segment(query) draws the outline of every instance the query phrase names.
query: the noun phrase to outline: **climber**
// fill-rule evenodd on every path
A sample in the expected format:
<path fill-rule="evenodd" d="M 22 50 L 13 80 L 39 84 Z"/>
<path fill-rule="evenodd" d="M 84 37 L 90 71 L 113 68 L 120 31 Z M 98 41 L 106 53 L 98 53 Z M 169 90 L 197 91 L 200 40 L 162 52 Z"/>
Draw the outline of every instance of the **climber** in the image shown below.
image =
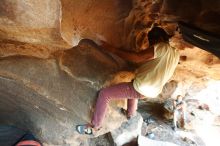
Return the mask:
<path fill-rule="evenodd" d="M 149 48 L 142 51 L 138 53 L 131 52 L 120 49 L 115 48 L 104 42 L 102 42 L 102 47 L 108 51 L 128 61 L 133 62 L 137 64 L 141 64 L 139 68 L 135 72 L 135 77 L 132 82 L 124 83 L 120 83 L 100 90 L 97 101 L 95 111 L 93 115 L 92 120 L 90 124 L 80 125 L 76 125 L 76 130 L 81 134 L 92 135 L 94 131 L 99 130 L 103 121 L 109 101 L 113 99 L 127 99 L 127 108 L 126 115 L 128 119 L 135 115 L 137 108 L 138 99 L 141 99 L 146 97 L 150 98 L 156 97 L 161 91 L 166 82 L 170 79 L 174 72 L 179 60 L 179 55 L 178 51 L 174 48 L 170 46 L 169 41 L 169 36 L 162 28 L 158 27 L 153 27 L 148 34 Z"/>

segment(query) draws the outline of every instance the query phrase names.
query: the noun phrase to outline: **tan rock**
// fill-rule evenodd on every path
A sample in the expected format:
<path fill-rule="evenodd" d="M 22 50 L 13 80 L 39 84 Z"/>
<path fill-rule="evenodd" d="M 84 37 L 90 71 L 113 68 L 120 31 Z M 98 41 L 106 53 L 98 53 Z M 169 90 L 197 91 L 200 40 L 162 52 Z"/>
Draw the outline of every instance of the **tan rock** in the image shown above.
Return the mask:
<path fill-rule="evenodd" d="M 140 134 L 141 136 L 141 128 L 143 123 L 143 119 L 141 115 L 138 112 L 137 115 L 133 117 L 129 120 L 123 123 L 122 124 L 119 128 L 113 131 L 111 131 L 111 135 L 113 140 L 116 145 L 117 146 L 121 146 L 132 141 L 132 140 L 137 138 Z"/>
<path fill-rule="evenodd" d="M 0 9 L 1 13 L 0 20 L 0 39 L 18 41 L 31 43 L 36 44 L 40 44 L 66 47 L 68 46 L 66 42 L 61 38 L 60 31 L 61 7 L 60 0 L 47 0 L 39 2 L 40 1 L 22 0 L 4 0 L 0 2 Z"/>
<path fill-rule="evenodd" d="M 48 59 L 46 60 L 22 56 L 12 57 L 7 57 L 0 60 L 0 114 L 1 124 L 11 124 L 23 129 L 27 129 L 31 131 L 43 142 L 48 144 L 59 145 L 79 143 L 89 137 L 80 136 L 75 130 L 75 126 L 78 124 L 90 123 L 93 108 L 97 96 L 97 92 L 108 78 L 112 74 L 120 69 L 119 62 L 115 62 L 112 57 L 96 48 L 90 41 L 83 41 L 79 46 L 64 52 L 55 58 Z M 101 135 L 119 127 L 124 120 L 125 120 L 118 111 L 117 108 L 110 105 L 108 111 L 102 130 L 95 134 L 96 136 Z"/>

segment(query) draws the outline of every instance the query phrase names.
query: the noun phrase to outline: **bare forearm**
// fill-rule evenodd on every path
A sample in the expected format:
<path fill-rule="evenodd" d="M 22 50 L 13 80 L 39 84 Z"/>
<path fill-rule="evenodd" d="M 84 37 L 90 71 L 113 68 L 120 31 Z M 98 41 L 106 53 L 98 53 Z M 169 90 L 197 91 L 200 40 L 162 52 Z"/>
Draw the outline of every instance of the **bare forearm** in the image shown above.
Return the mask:
<path fill-rule="evenodd" d="M 115 54 L 124 59 L 125 60 L 126 60 L 133 63 L 140 63 L 153 59 L 153 54 L 150 52 L 142 52 L 138 53 L 126 51 L 118 49 L 119 50 L 115 51 Z"/>
<path fill-rule="evenodd" d="M 143 51 L 136 53 L 138 52 L 133 52 L 121 49 L 122 48 L 116 48 L 112 46 L 105 42 L 102 42 L 102 47 L 112 53 L 115 54 L 125 60 L 133 63 L 141 63 L 151 59 L 153 59 L 154 53 L 154 52 L 153 48 L 150 48 Z"/>

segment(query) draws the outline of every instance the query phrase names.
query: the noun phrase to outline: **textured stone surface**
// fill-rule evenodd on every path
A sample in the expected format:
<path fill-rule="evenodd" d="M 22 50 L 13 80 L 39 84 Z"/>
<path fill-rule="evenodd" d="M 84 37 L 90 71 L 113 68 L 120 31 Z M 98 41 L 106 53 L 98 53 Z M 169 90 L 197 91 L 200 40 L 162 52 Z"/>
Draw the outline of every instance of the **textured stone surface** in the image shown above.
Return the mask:
<path fill-rule="evenodd" d="M 159 16 L 160 9 L 162 5 L 162 1 L 160 0 L 157 1 L 153 0 L 146 1 L 140 0 L 135 0 L 133 3 L 133 8 L 129 14 L 129 15 L 125 20 L 125 36 L 123 37 L 124 47 L 131 50 L 136 51 L 138 51 L 146 49 L 150 46 L 149 45 L 147 34 L 150 30 L 152 26 L 154 23 L 158 23 L 159 19 L 158 20 Z M 175 30 L 175 26 L 174 24 L 174 28 Z"/>
<path fill-rule="evenodd" d="M 166 89 L 159 97 L 167 98 L 172 95 L 174 98 L 177 94 L 194 96 L 205 88 L 210 78 L 216 81 L 220 79 L 220 65 L 219 59 L 208 53 L 194 47 L 183 49 L 190 46 L 182 41 L 181 35 L 173 32 L 176 30 L 176 20 L 184 21 L 210 32 L 220 34 L 219 25 L 219 13 L 220 9 L 219 1 L 213 0 L 208 1 L 204 0 L 182 0 L 178 1 L 170 0 L 140 0 L 130 1 L 124 0 L 120 1 L 108 0 L 104 1 L 100 0 L 89 1 L 81 0 L 46 0 L 42 1 L 24 0 L 0 0 L 0 7 L 0 105 L 0 109 L 1 123 L 14 124 L 26 129 L 27 125 L 29 129 L 46 143 L 64 145 L 70 143 L 75 146 L 81 142 L 87 144 L 85 137 L 81 137 L 73 132 L 76 124 L 89 122 L 94 103 L 96 98 L 97 92 L 101 87 L 123 81 L 129 81 L 135 76 L 131 73 L 125 73 L 117 74 L 114 80 L 106 82 L 107 78 L 124 66 L 124 64 L 122 60 L 112 55 L 110 56 L 100 50 L 92 43 L 80 43 L 78 47 L 70 48 L 76 45 L 83 38 L 89 38 L 99 43 L 99 39 L 104 40 L 116 47 L 122 47 L 128 50 L 139 51 L 148 48 L 147 33 L 153 24 L 157 23 L 163 27 L 170 35 L 175 34 L 171 44 L 181 50 L 181 59 L 173 78 L 178 82 L 177 89 L 174 93 L 167 94 Z M 110 121 L 98 135 L 106 132 L 119 126 L 122 119 L 117 110 L 117 106 L 125 106 L 125 101 L 113 102 L 105 121 Z M 212 93 L 212 98 L 216 97 Z M 43 58 L 48 60 L 38 59 Z"/>
<path fill-rule="evenodd" d="M 37 44 L 44 44 L 56 46 L 65 46 L 67 45 L 63 40 L 60 34 L 60 30 L 61 8 L 60 0 L 47 0 L 43 1 L 21 0 L 2 0 L 0 3 L 0 38 L 2 39 L 26 42 Z"/>
<path fill-rule="evenodd" d="M 92 1 L 70 0 L 47 0 L 43 1 L 21 0 L 2 0 L 0 3 L 0 39 L 8 41 L 2 47 L 7 51 L 2 56 L 22 54 L 45 58 L 49 55 L 35 54 L 35 52 L 44 51 L 44 53 L 52 53 L 58 49 L 66 49 L 72 46 L 76 46 L 81 39 L 86 38 L 99 42 L 97 41 L 101 39 L 107 41 L 115 46 L 122 46 L 122 40 L 124 33 L 124 20 L 128 15 L 132 7 L 132 3 L 131 0 L 116 1 L 112 0 L 103 1 L 99 0 Z M 45 46 L 36 46 L 36 48 L 31 47 L 27 50 L 19 47 L 13 50 L 8 42 L 9 41 L 17 41 L 26 43 L 39 44 Z M 13 53 L 7 53 L 13 51 Z"/>
<path fill-rule="evenodd" d="M 61 0 L 62 8 L 62 14 L 61 29 L 63 38 L 70 44 L 74 45 L 78 43 L 81 38 L 88 38 L 94 40 L 98 40 L 100 39 L 105 40 L 111 44 L 118 47 L 122 45 L 122 39 L 124 31 L 124 20 L 128 15 L 132 7 L 132 0 L 122 0 L 118 1 L 112 0 L 104 0 L 106 1 L 98 0 L 89 1 L 83 0 L 74 0 L 76 1 L 68 0 Z"/>
<path fill-rule="evenodd" d="M 143 119 L 142 117 L 138 112 L 137 115 L 133 117 L 129 120 L 126 122 L 122 123 L 122 125 L 117 129 L 113 131 L 111 131 L 111 135 L 115 144 L 117 145 L 115 146 L 121 146 L 132 141 L 132 140 L 137 138 L 141 133 L 141 129 L 143 121 Z"/>
<path fill-rule="evenodd" d="M 122 67 L 118 66 L 121 62 L 116 62 L 108 55 L 96 48 L 91 42 L 83 41 L 79 46 L 64 52 L 58 52 L 57 57 L 45 60 L 28 57 L 8 57 L 0 60 L 0 66 L 0 113 L 1 124 L 6 124 L 15 125 L 21 128 L 32 130 L 31 131 L 44 142 L 48 144 L 57 144 L 61 145 L 68 144 L 73 144 L 85 140 L 85 137 L 80 137 L 75 131 L 75 125 L 90 122 L 91 114 L 95 102 L 98 89 L 100 89 L 104 83 L 106 79 L 110 78 L 110 75 L 114 73 Z M 109 107 L 109 112 L 102 130 L 98 133 L 96 133 L 97 136 L 105 133 L 120 126 L 120 123 L 126 118 L 118 118 L 121 116 L 118 111 Z"/>
<path fill-rule="evenodd" d="M 6 40 L 0 40 L 0 57 L 16 56 L 19 55 L 25 56 L 29 56 L 46 59 L 47 58 L 51 57 L 51 53 L 55 52 L 60 49 L 55 47 L 50 46 L 40 45 L 33 44 L 20 42 L 16 41 Z"/>
<path fill-rule="evenodd" d="M 43 1 L 21 0 L 2 0 L 0 3 L 0 38 L 5 43 L 0 50 L 5 49 L 5 54 L 1 51 L 1 56 L 15 55 L 17 54 L 35 56 L 42 58 L 47 58 L 52 53 L 58 49 L 61 50 L 69 48 L 78 44 L 79 41 L 84 38 L 92 39 L 98 43 L 100 40 L 104 40 L 116 47 L 122 47 L 128 50 L 139 51 L 148 48 L 149 43 L 148 42 L 147 35 L 153 24 L 157 24 L 161 26 L 171 35 L 173 35 L 177 26 L 176 21 L 184 21 L 210 32 L 220 34 L 219 24 L 220 23 L 218 19 L 220 12 L 219 2 L 214 0 L 209 1 L 201 0 L 197 0 L 192 2 L 189 0 L 177 2 L 174 0 L 150 0 L 146 1 L 142 0 L 123 0 L 119 1 L 109 0 L 104 1 L 100 0 L 89 1 L 75 0 L 47 0 Z M 42 45 L 40 46 L 23 47 L 18 45 L 18 48 L 11 48 L 11 44 L 19 44 L 15 41 Z M 184 11 L 187 6 L 188 11 Z M 179 11 L 175 11 L 177 7 Z M 14 43 L 9 42 L 14 40 Z M 182 42 L 177 43 L 181 44 Z"/>

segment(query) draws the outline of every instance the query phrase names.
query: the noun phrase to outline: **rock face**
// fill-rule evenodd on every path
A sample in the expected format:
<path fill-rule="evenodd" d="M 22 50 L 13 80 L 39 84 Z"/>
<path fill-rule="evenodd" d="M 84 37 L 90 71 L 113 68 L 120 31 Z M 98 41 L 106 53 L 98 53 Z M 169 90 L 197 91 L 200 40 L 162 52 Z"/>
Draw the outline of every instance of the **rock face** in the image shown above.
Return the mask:
<path fill-rule="evenodd" d="M 152 25 L 156 23 L 161 26 L 171 35 L 175 34 L 177 20 L 186 22 L 212 33 L 220 34 L 219 23 L 220 6 L 219 1 L 213 0 L 208 1 L 204 0 L 195 0 L 197 1 L 183 0 L 178 1 L 170 0 L 119 0 L 121 1 L 109 0 L 104 1 L 100 0 L 87 1 L 83 0 L 46 0 L 42 1 L 24 0 L 1 0 L 0 5 L 0 120 L 1 124 L 17 125 L 21 128 L 31 130 L 44 142 L 48 144 L 59 145 L 80 145 L 76 142 L 82 141 L 86 138 L 78 136 L 74 131 L 77 124 L 86 123 L 90 121 L 91 115 L 98 91 L 102 86 L 124 80 L 114 78 L 114 81 L 105 82 L 114 73 L 122 69 L 126 64 L 120 59 L 112 55 L 108 55 L 92 42 L 87 40 L 79 41 L 85 38 L 93 40 L 98 43 L 103 40 L 111 44 L 116 47 L 120 47 L 137 52 L 149 47 L 147 35 Z M 181 51 L 181 60 L 173 77 L 179 83 L 177 88 L 182 90 L 173 95 L 189 93 L 192 97 L 194 92 L 210 77 L 216 80 L 220 80 L 219 69 L 219 60 L 210 54 L 203 52 L 197 48 L 183 50 L 186 47 L 181 40 L 181 34 L 173 40 L 173 44 L 179 47 Z M 118 127 L 124 120 L 117 110 L 118 103 L 113 102 L 109 110 L 103 130 L 96 134 L 100 135 Z M 130 74 L 128 78 L 124 77 L 122 72 L 122 78 L 128 82 L 134 75 Z M 160 97 L 167 98 L 170 94 L 164 93 Z M 182 82 L 188 87 L 179 87 Z"/>
<path fill-rule="evenodd" d="M 91 41 L 82 41 L 80 45 L 67 51 L 58 53 L 55 58 L 44 60 L 28 57 L 8 57 L 0 60 L 0 66 L 0 114 L 1 124 L 6 124 L 15 125 L 21 128 L 33 131 L 35 135 L 47 144 L 61 145 L 70 144 L 74 145 L 82 139 L 75 131 L 75 125 L 90 122 L 91 115 L 97 94 L 97 90 L 101 88 L 107 78 L 113 73 L 119 70 L 121 62 L 115 62 L 111 57 L 100 50 Z M 121 115 L 116 111 L 110 108 L 108 111 L 113 114 L 107 116 L 104 127 L 97 135 L 106 133 L 110 129 L 117 128 L 124 119 L 118 120 Z M 108 126 L 107 130 L 104 128 Z"/>
<path fill-rule="evenodd" d="M 36 1 L 26 0 L 28 1 L 22 0 L 14 0 L 16 1 L 8 0 L 4 0 L 0 2 L 0 13 L 1 11 L 0 20 L 0 38 L 3 39 L 17 41 L 33 43 L 38 44 L 47 44 L 49 45 L 54 44 L 54 46 L 64 46 L 67 44 L 63 40 L 60 34 L 61 5 L 59 0 L 46 0 L 42 2 Z"/>
<path fill-rule="evenodd" d="M 132 1 L 130 0 L 117 1 L 111 0 L 105 1 L 97 0 L 88 2 L 79 0 L 75 1 L 69 0 L 46 0 L 42 2 L 27 0 L 2 0 L 0 3 L 0 39 L 7 43 L 2 47 L 8 52 L 13 52 L 13 54 L 30 55 L 30 51 L 33 53 L 37 50 L 32 47 L 24 50 L 23 46 L 12 49 L 10 44 L 14 45 L 17 41 L 25 43 L 39 44 L 44 46 L 38 47 L 38 52 L 40 48 L 41 51 L 53 53 L 57 49 L 61 50 L 69 48 L 78 44 L 81 39 L 85 38 L 94 40 L 94 41 L 102 39 L 107 41 L 115 46 L 122 46 L 122 39 L 124 31 L 124 19 L 129 13 L 132 6 Z M 42 58 L 42 56 L 45 58 L 49 56 L 42 55 L 35 54 L 30 56 L 36 56 Z M 11 43 L 8 40 L 16 42 Z"/>
<path fill-rule="evenodd" d="M 81 0 L 74 0 L 76 1 L 68 0 L 61 0 L 62 8 L 62 14 L 61 29 L 63 38 L 70 44 L 73 45 L 77 44 L 81 38 L 88 38 L 94 40 L 98 40 L 100 39 L 105 40 L 117 47 L 122 46 L 122 40 L 124 33 L 124 20 L 128 15 L 132 7 L 132 0 L 123 0 L 119 1 L 111 0 L 104 1 L 100 0 L 91 1 Z"/>
<path fill-rule="evenodd" d="M 117 129 L 111 132 L 111 135 L 115 144 L 117 145 L 115 146 L 121 146 L 132 141 L 132 140 L 137 138 L 140 134 L 141 136 L 141 128 L 143 123 L 143 119 L 139 113 L 136 116 L 132 117 L 129 121 L 122 123 L 122 125 Z"/>
<path fill-rule="evenodd" d="M 172 0 L 164 0 L 163 3 L 163 7 L 162 5 L 161 11 L 162 17 L 161 15 L 161 20 L 170 21 L 182 21 L 187 22 L 195 26 L 207 31 L 215 34 L 219 34 L 220 32 L 219 24 L 220 22 L 219 20 L 214 18 L 219 17 L 220 13 L 220 2 L 218 1 L 212 0 L 208 1 L 202 0 L 196 0 L 192 2 L 193 1 L 187 0 L 181 0 L 177 2 L 178 1 Z M 187 8 L 187 11 L 184 10 Z"/>
<path fill-rule="evenodd" d="M 210 32 L 217 34 L 220 34 L 219 25 L 220 23 L 218 19 L 220 12 L 219 2 L 214 0 L 209 1 L 199 0 L 192 2 L 190 0 L 177 2 L 174 0 L 150 0 L 146 1 L 140 0 L 123 0 L 119 1 L 109 0 L 105 1 L 99 0 L 91 1 L 73 0 L 46 0 L 42 2 L 27 0 L 2 0 L 0 3 L 0 38 L 5 44 L 0 48 L 4 48 L 6 55 L 0 51 L 0 55 L 3 56 L 18 54 L 38 57 L 43 58 L 48 58 L 48 54 L 52 53 L 58 49 L 61 50 L 76 46 L 80 40 L 84 38 L 91 39 L 97 42 L 100 40 L 104 40 L 116 47 L 122 47 L 129 50 L 138 51 L 148 48 L 149 45 L 147 37 L 147 33 L 155 23 L 163 27 L 169 34 L 173 35 L 177 27 L 176 22 L 179 21 L 184 21 Z M 43 46 L 38 46 L 37 52 L 35 47 L 21 47 L 24 45 L 18 45 L 17 41 L 27 43 L 42 45 Z M 11 48 L 15 43 L 18 48 Z M 185 7 L 188 7 L 188 12 L 185 11 Z M 176 7 L 179 10 L 176 12 Z"/>

